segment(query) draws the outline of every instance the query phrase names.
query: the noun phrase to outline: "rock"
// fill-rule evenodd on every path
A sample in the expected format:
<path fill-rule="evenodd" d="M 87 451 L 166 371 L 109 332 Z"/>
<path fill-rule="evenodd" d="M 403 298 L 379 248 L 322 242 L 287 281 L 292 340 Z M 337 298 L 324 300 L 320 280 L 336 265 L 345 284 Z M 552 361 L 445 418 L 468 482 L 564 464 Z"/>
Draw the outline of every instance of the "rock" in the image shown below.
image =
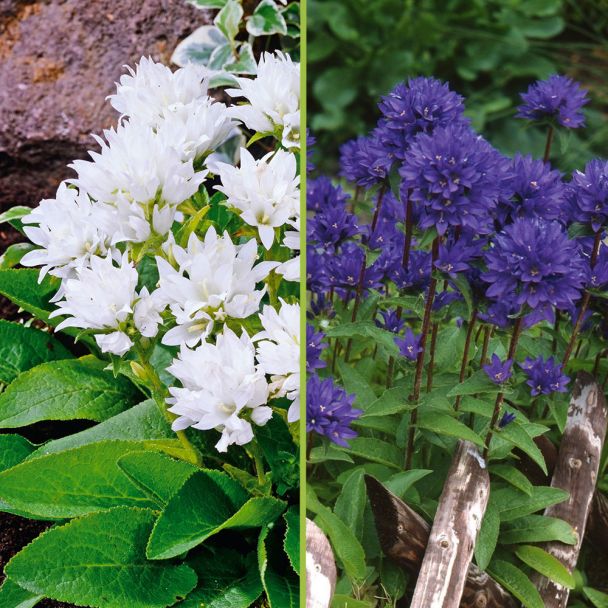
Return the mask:
<path fill-rule="evenodd" d="M 179 0 L 96 0 L 92 2 L 76 0 L 0 0 L 0 211 L 17 204 L 34 205 L 42 198 L 52 196 L 59 182 L 72 174 L 66 164 L 77 158 L 85 158 L 87 150 L 96 146 L 90 134 L 108 127 L 116 121 L 117 115 L 104 98 L 115 90 L 115 83 L 123 72 L 125 64 L 133 64 L 144 54 L 167 63 L 176 44 L 200 25 L 210 22 L 209 14 Z"/>

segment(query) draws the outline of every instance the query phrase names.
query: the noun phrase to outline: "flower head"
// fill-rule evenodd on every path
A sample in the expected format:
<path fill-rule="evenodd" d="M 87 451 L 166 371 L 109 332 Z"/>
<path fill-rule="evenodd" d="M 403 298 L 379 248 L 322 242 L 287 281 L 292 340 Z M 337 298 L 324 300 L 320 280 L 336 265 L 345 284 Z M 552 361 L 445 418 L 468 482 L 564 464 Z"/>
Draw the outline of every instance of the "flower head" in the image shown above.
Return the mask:
<path fill-rule="evenodd" d="M 570 240 L 563 227 L 557 222 L 550 222 L 520 218 L 497 235 L 491 248 L 486 251 L 485 256 L 487 271 L 481 275 L 482 279 L 490 284 L 486 293 L 488 297 L 506 302 L 520 310 L 526 305 L 531 309 L 541 309 L 545 307 L 567 308 L 580 297 L 580 291 L 585 278 L 584 263 L 576 243 Z"/>
<path fill-rule="evenodd" d="M 307 403 L 307 412 L 306 423 L 308 432 L 313 431 L 328 438 L 333 442 L 343 447 L 349 447 L 347 440 L 357 437 L 357 432 L 350 428 L 351 423 L 359 418 L 363 412 L 353 408 L 354 395 L 349 395 L 341 388 L 335 385 L 332 378 L 321 379 L 315 374 L 311 374 L 307 381 L 306 395 Z"/>
<path fill-rule="evenodd" d="M 312 243 L 318 244 L 323 248 L 327 250 L 334 250 L 347 239 L 355 235 L 359 232 L 359 228 L 356 216 L 348 212 L 344 207 L 337 206 L 328 208 L 323 211 L 318 213 L 307 222 L 308 241 Z"/>
<path fill-rule="evenodd" d="M 491 363 L 483 365 L 484 371 L 492 382 L 499 385 L 502 384 L 512 377 L 512 365 L 513 361 L 512 359 L 508 359 L 503 363 L 497 355 L 493 354 L 491 359 Z"/>
<path fill-rule="evenodd" d="M 336 207 L 344 207 L 350 196 L 344 192 L 340 186 L 334 186 L 329 178 L 322 176 L 320 177 L 308 180 L 307 185 L 307 208 L 309 211 L 322 212 L 328 209 Z"/>
<path fill-rule="evenodd" d="M 271 376 L 270 395 L 274 398 L 286 397 L 292 401 L 288 414 L 288 422 L 296 422 L 299 418 L 300 370 L 300 304 L 289 304 L 281 299 L 281 305 L 278 312 L 273 307 L 266 305 L 259 317 L 264 329 L 253 337 L 253 341 L 258 343 L 256 349 L 258 362 L 265 373 Z"/>
<path fill-rule="evenodd" d="M 215 344 L 207 342 L 192 350 L 183 345 L 178 356 L 167 370 L 182 383 L 182 387 L 170 387 L 171 396 L 167 401 L 172 406 L 168 409 L 179 417 L 172 424 L 173 430 L 182 430 L 190 426 L 202 430 L 216 429 L 222 433 L 216 447 L 221 452 L 225 452 L 230 444 L 245 445 L 254 437 L 251 422 L 262 426 L 272 417 L 272 409 L 265 405 L 268 397 L 268 387 L 264 373 L 255 363 L 253 342 L 245 332 L 239 337 L 230 329 L 225 327 L 223 332 L 217 336 Z"/>
<path fill-rule="evenodd" d="M 63 278 L 74 276 L 74 271 L 87 265 L 91 255 L 105 256 L 109 252 L 110 237 L 100 228 L 101 218 L 98 209 L 86 194 L 80 194 L 77 189 L 68 187 L 63 181 L 57 191 L 55 198 L 42 200 L 36 208 L 23 218 L 24 232 L 33 243 L 41 247 L 25 254 L 20 263 L 25 266 L 41 266 L 40 279 L 47 273 Z"/>
<path fill-rule="evenodd" d="M 342 145 L 340 149 L 340 157 L 341 175 L 359 186 L 368 188 L 386 179 L 394 162 L 393 156 L 373 133 L 367 137 L 359 137 Z"/>
<path fill-rule="evenodd" d="M 569 185 L 568 192 L 573 220 L 590 225 L 595 233 L 608 224 L 608 161 L 595 159 L 586 164 L 585 172 L 575 171 Z"/>
<path fill-rule="evenodd" d="M 399 348 L 401 354 L 408 359 L 414 361 L 417 359 L 419 353 L 422 352 L 421 341 L 421 335 L 415 335 L 409 326 L 405 332 L 404 337 L 397 337 L 394 339 L 395 343 Z"/>
<path fill-rule="evenodd" d="M 385 311 L 381 311 L 380 313 L 382 320 L 376 319 L 375 323 L 379 327 L 398 335 L 405 325 L 405 321 L 398 315 L 396 311 L 390 310 Z"/>
<path fill-rule="evenodd" d="M 421 214 L 419 224 L 422 229 L 436 228 L 440 235 L 445 234 L 449 227 L 461 227 L 480 233 L 489 232 L 491 215 L 501 191 L 504 162 L 497 151 L 469 128 L 458 125 L 436 128 L 432 134 L 420 133 L 412 143 L 405 162 L 400 170 L 402 195 L 403 199 L 408 196 L 420 207 Z"/>
<path fill-rule="evenodd" d="M 323 342 L 325 335 L 321 332 L 316 332 L 313 326 L 307 323 L 306 330 L 306 365 L 308 371 L 316 369 L 324 368 L 327 366 L 326 362 L 321 359 L 321 355 L 328 346 L 327 343 Z"/>
<path fill-rule="evenodd" d="M 408 148 L 414 137 L 420 132 L 429 133 L 435 128 L 457 123 L 465 125 L 469 122 L 463 117 L 464 106 L 462 97 L 449 89 L 449 85 L 434 78 L 418 77 L 399 84 L 386 96 L 381 99 L 379 106 L 384 118 L 382 122 L 383 132 L 382 141 L 393 149 L 397 158 L 404 159 Z"/>
<path fill-rule="evenodd" d="M 174 245 L 172 251 L 177 268 L 161 257 L 156 257 L 159 273 L 159 298 L 168 304 L 175 318 L 177 325 L 166 333 L 162 340 L 164 344 L 194 346 L 211 332 L 214 322 L 223 321 L 225 317 L 245 318 L 256 312 L 265 289 L 257 290 L 255 285 L 264 279 L 277 262 L 264 262 L 255 265 L 257 257 L 257 245 L 253 239 L 240 246 L 234 245 L 227 232 L 221 238 L 212 227 L 207 230 L 204 241 L 200 241 L 194 233 L 190 236 L 187 249 Z"/>
<path fill-rule="evenodd" d="M 498 423 L 499 428 L 501 429 L 512 423 L 516 418 L 516 414 L 508 412 L 505 412 Z"/>
<path fill-rule="evenodd" d="M 257 228 L 261 241 L 266 249 L 270 249 L 274 241 L 275 229 L 283 225 L 291 218 L 295 217 L 299 211 L 299 179 L 297 175 L 296 160 L 293 154 L 280 150 L 275 153 L 271 153 L 256 161 L 244 147 L 241 151 L 241 166 L 237 168 L 225 163 L 218 163 L 217 169 L 223 185 L 215 187 L 227 196 L 227 201 L 241 212 L 241 218 L 248 224 Z"/>
<path fill-rule="evenodd" d="M 526 93 L 520 94 L 523 102 L 518 108 L 518 117 L 536 121 L 551 121 L 568 128 L 576 128 L 584 126 L 585 120 L 584 115 L 581 110 L 584 105 L 588 103 L 587 90 L 582 88 L 578 83 L 567 77 L 555 74 L 545 80 L 536 82 L 531 85 Z"/>
<path fill-rule="evenodd" d="M 528 379 L 526 383 L 531 387 L 531 395 L 536 396 L 542 394 L 550 394 L 554 392 L 566 392 L 568 382 L 571 379 L 562 373 L 562 367 L 561 363 L 556 363 L 553 357 L 549 357 L 546 361 L 541 355 L 535 359 L 527 358 L 520 366 L 525 372 Z"/>
<path fill-rule="evenodd" d="M 239 89 L 227 89 L 227 93 L 233 97 L 244 97 L 250 103 L 230 108 L 231 115 L 241 121 L 250 129 L 261 133 L 279 131 L 279 136 L 285 148 L 299 148 L 300 106 L 300 67 L 298 63 L 294 63 L 288 55 L 278 51 L 274 54 L 264 52 L 257 66 L 256 78 L 237 78 Z"/>
<path fill-rule="evenodd" d="M 76 269 L 74 278 L 65 279 L 62 283 L 61 298 L 57 303 L 58 307 L 49 317 L 64 316 L 68 317 L 58 324 L 57 331 L 70 326 L 85 329 L 102 330 L 106 333 L 97 334 L 95 338 L 102 351 L 123 356 L 134 344 L 125 331 L 127 322 L 132 314 L 137 295 L 136 290 L 138 279 L 137 270 L 124 253 L 120 266 L 115 266 L 110 255 L 104 258 L 96 256 L 90 257 L 90 266 Z"/>

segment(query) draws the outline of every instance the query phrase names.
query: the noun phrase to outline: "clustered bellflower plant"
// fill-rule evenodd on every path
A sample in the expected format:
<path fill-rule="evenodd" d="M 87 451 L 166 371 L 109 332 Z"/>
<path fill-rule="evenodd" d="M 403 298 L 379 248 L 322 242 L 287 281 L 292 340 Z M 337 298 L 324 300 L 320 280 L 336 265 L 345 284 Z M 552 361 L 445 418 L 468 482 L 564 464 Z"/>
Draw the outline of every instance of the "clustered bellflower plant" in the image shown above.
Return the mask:
<path fill-rule="evenodd" d="M 506 558 L 532 595 L 537 593 L 526 576 L 530 566 L 513 548 L 513 542 L 535 542 L 524 534 L 503 539 L 487 526 L 500 521 L 500 532 L 518 524 L 500 513 L 506 503 L 522 505 L 533 495 L 546 497 L 520 512 L 527 516 L 564 497 L 554 488 L 535 488 L 518 469 L 522 456 L 547 474 L 541 441 L 559 443 L 566 421 L 572 377 L 583 368 L 605 383 L 608 367 L 605 356 L 606 228 L 608 197 L 608 162 L 597 158 L 569 177 L 551 166 L 553 131 L 584 127 L 586 91 L 567 77 L 553 76 L 524 92 L 518 116 L 548 135 L 544 160 L 522 152 L 507 158 L 470 125 L 463 98 L 437 79 L 421 77 L 399 84 L 380 100 L 378 122 L 372 132 L 342 144 L 339 175 L 334 179 L 315 173 L 314 156 L 308 179 L 307 277 L 310 302 L 308 353 L 307 415 L 310 509 L 323 523 L 331 509 L 353 533 L 336 550 L 366 556 L 366 561 L 342 564 L 339 592 L 369 602 L 381 585 L 389 606 L 405 594 L 406 584 L 390 583 L 379 554 L 375 529 L 368 519 L 363 472 L 373 476 L 423 514 L 434 513 L 449 459 L 458 438 L 474 443 L 492 478 L 491 521 L 482 527 L 476 565 L 492 573 L 521 599 L 500 566 Z"/>
<path fill-rule="evenodd" d="M 20 250 L 20 267 L 2 271 L 0 290 L 41 321 L 33 327 L 2 322 L 2 352 L 9 358 L 0 379 L 7 386 L 0 396 L 0 427 L 13 430 L 40 421 L 81 419 L 99 423 L 74 435 L 37 446 L 18 434 L 1 436 L 3 455 L 0 488 L 1 509 L 31 517 L 62 521 L 12 559 L 0 595 L 2 606 L 45 598 L 99 607 L 160 608 L 178 603 L 185 608 L 226 601 L 226 589 L 242 587 L 247 603 L 282 608 L 285 594 L 297 597 L 298 539 L 300 343 L 299 266 L 299 66 L 287 53 L 263 53 L 251 76 L 237 77 L 220 103 L 208 91 L 208 69 L 190 63 L 175 71 L 146 57 L 122 76 L 109 101 L 120 116 L 116 126 L 95 137 L 99 148 L 71 165 L 75 175 L 60 185 L 54 199 L 43 200 L 35 209 L 14 209 L 10 217 L 32 242 Z M 7 350 L 10 340 L 24 345 Z"/>

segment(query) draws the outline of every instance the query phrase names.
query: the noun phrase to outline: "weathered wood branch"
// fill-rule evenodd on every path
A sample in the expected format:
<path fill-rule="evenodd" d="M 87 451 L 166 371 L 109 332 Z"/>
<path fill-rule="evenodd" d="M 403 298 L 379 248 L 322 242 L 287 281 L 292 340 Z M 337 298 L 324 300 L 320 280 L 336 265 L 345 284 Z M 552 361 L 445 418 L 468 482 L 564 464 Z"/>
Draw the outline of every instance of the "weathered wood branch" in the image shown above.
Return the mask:
<path fill-rule="evenodd" d="M 337 574 L 334 554 L 328 539 L 319 527 L 312 520 L 306 519 L 306 608 L 329 608 L 335 589 Z"/>
<path fill-rule="evenodd" d="M 411 608 L 458 608 L 464 591 L 468 569 L 472 561 L 476 542 L 490 494 L 490 480 L 486 464 L 473 444 L 465 441 L 459 441 L 440 499 L 411 603 Z"/>
<path fill-rule="evenodd" d="M 366 475 L 365 480 L 380 543 L 384 554 L 405 570 L 417 574 L 420 569 L 429 539 L 430 525 L 403 501 L 391 493 L 373 477 Z M 463 608 L 517 608 L 518 605 L 512 596 L 487 574 L 471 563 L 468 570 L 463 594 L 459 606 Z"/>
<path fill-rule="evenodd" d="M 568 419 L 560 444 L 558 456 L 551 485 L 569 492 L 569 498 L 565 501 L 545 509 L 545 515 L 563 519 L 573 527 L 577 535 L 577 543 L 572 545 L 556 542 L 545 543 L 544 548 L 561 562 L 571 573 L 576 565 L 595 491 L 601 453 L 606 433 L 607 421 L 606 402 L 601 388 L 591 375 L 585 372 L 579 372 L 573 390 L 568 413 Z M 570 590 L 539 575 L 535 581 L 546 608 L 566 608 Z"/>

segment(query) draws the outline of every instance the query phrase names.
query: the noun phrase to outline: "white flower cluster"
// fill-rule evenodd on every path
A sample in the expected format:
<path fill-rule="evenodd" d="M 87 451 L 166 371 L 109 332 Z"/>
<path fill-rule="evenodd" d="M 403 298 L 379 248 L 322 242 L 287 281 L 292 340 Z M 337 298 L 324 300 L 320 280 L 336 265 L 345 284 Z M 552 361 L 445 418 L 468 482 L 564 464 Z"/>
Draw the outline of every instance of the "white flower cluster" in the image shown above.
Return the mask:
<path fill-rule="evenodd" d="M 222 433 L 217 450 L 252 440 L 252 424 L 264 425 L 273 414 L 272 399 L 290 399 L 289 422 L 299 419 L 299 306 L 277 298 L 280 281 L 299 281 L 299 206 L 300 194 L 296 155 L 299 151 L 299 67 L 286 54 L 263 54 L 256 78 L 238 78 L 239 88 L 227 91 L 232 97 L 246 99 L 238 105 L 224 105 L 208 95 L 204 68 L 189 65 L 176 71 L 146 58 L 122 77 L 110 102 L 121 115 L 117 126 L 95 137 L 101 150 L 89 153 L 92 159 L 72 162 L 77 177 L 61 184 L 54 199 L 44 200 L 23 220 L 28 238 L 39 247 L 22 257 L 23 266 L 41 266 L 40 281 L 47 273 L 62 280 L 53 301 L 58 305 L 50 317 L 62 317 L 56 329 L 73 327 L 92 333 L 101 351 L 122 357 L 135 347 L 157 343 L 179 347 L 179 354 L 168 369 L 181 385 L 170 387 L 169 410 L 178 416 L 172 428 L 219 429 Z M 231 159 L 221 147 L 232 138 L 243 140 L 242 129 L 275 138 L 276 148 L 259 159 L 242 147 L 238 159 Z M 212 200 L 239 217 L 238 227 L 219 233 L 205 214 L 211 188 L 219 193 Z M 156 264 L 159 278 L 155 285 L 143 286 L 142 264 Z M 262 331 L 250 337 L 245 327 L 264 327 Z M 269 294 L 279 310 L 261 302 Z"/>

